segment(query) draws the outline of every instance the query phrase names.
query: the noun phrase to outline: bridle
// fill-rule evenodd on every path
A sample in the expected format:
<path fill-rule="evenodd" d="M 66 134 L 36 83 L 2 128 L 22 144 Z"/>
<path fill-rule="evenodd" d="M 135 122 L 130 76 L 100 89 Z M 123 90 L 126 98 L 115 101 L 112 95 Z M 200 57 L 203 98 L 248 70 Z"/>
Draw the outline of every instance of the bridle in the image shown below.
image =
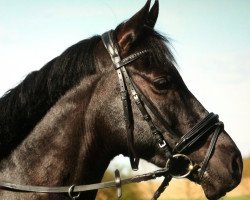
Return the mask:
<path fill-rule="evenodd" d="M 162 131 L 156 126 L 151 117 L 148 110 L 153 114 L 155 118 L 165 130 L 167 132 L 175 136 L 174 131 L 170 128 L 169 124 L 154 105 L 143 93 L 136 85 L 130 77 L 126 69 L 127 65 L 147 54 L 151 51 L 147 49 L 133 54 L 123 59 L 120 57 L 115 37 L 115 31 L 111 30 L 102 35 L 102 41 L 110 56 L 118 76 L 120 91 L 124 114 L 124 119 L 126 124 L 127 140 L 129 154 L 131 166 L 133 170 L 138 170 L 139 158 L 135 150 L 133 129 L 134 129 L 132 106 L 130 96 L 132 97 L 140 112 L 144 119 L 147 123 L 159 147 L 164 153 L 167 159 L 167 162 L 165 168 L 154 172 L 145 174 L 122 180 L 118 170 L 115 171 L 115 181 L 106 182 L 87 185 L 55 187 L 32 186 L 24 185 L 20 185 L 8 182 L 0 181 L 0 188 L 7 190 L 21 192 L 54 193 L 67 193 L 72 200 L 80 198 L 80 192 L 100 189 L 105 188 L 116 187 L 118 197 L 121 196 L 121 186 L 125 184 L 144 181 L 157 178 L 157 177 L 164 176 L 163 182 L 153 196 L 152 200 L 156 200 L 165 189 L 172 177 L 183 178 L 188 176 L 195 171 L 197 172 L 199 181 L 201 181 L 208 165 L 209 161 L 212 156 L 219 135 L 224 128 L 223 123 L 219 121 L 218 116 L 213 113 L 209 113 L 206 117 L 194 126 L 189 132 L 182 136 L 177 144 L 172 149 L 163 136 L 164 131 Z M 206 154 L 203 161 L 199 164 L 194 163 L 185 153 L 202 138 L 211 134 L 212 134 L 212 138 Z M 176 164 L 178 164 L 178 168 L 177 170 Z M 78 191 L 78 195 L 74 193 Z"/>
<path fill-rule="evenodd" d="M 147 123 L 160 149 L 164 152 L 167 159 L 168 160 L 166 166 L 168 169 L 168 173 L 173 177 L 186 177 L 195 170 L 198 170 L 199 181 L 201 181 L 205 172 L 210 159 L 212 155 L 219 135 L 224 127 L 223 123 L 218 120 L 218 116 L 213 113 L 209 113 L 204 119 L 197 124 L 187 133 L 181 137 L 179 141 L 171 151 L 171 149 L 168 143 L 164 138 L 163 133 L 154 123 L 146 108 L 147 107 L 168 133 L 174 135 L 174 131 L 170 127 L 167 122 L 154 105 L 153 103 L 148 100 L 140 89 L 136 85 L 130 77 L 126 69 L 127 65 L 148 53 L 150 53 L 150 49 L 146 49 L 133 54 L 123 59 L 121 59 L 115 38 L 115 32 L 111 30 L 102 35 L 102 40 L 106 49 L 110 55 L 112 61 L 115 69 L 117 71 L 124 114 L 124 118 L 126 123 L 127 135 L 127 141 L 129 149 L 130 161 L 132 169 L 137 171 L 138 167 L 139 159 L 136 153 L 133 141 L 133 129 L 132 108 L 129 97 L 132 96 L 143 118 Z M 212 133 L 214 132 L 208 149 L 204 159 L 199 165 L 194 165 L 190 158 L 184 154 L 187 151 L 204 136 Z M 185 166 L 180 170 L 176 170 L 174 164 L 182 162 Z M 164 180 L 163 185 L 169 183 Z M 167 176 L 166 180 L 170 178 Z M 130 88 L 130 94 L 128 93 Z"/>
<path fill-rule="evenodd" d="M 115 40 L 114 31 L 112 30 L 107 32 L 102 35 L 102 40 L 106 48 L 110 55 L 118 75 L 121 96 L 126 124 L 131 166 L 134 170 L 138 170 L 138 158 L 135 151 L 133 141 L 133 134 L 131 124 L 133 124 L 131 114 L 132 116 L 132 112 L 131 105 L 129 105 L 130 100 L 129 95 L 129 89 L 134 100 L 145 121 L 147 122 L 152 133 L 158 145 L 165 153 L 166 159 L 171 160 L 175 154 L 180 154 L 185 152 L 203 136 L 209 134 L 215 130 L 206 155 L 201 167 L 200 172 L 200 178 L 202 178 L 214 148 L 219 135 L 223 128 L 223 123 L 218 120 L 218 116 L 212 113 L 208 114 L 205 118 L 193 127 L 189 132 L 182 136 L 172 151 L 168 143 L 164 138 L 163 133 L 153 122 L 152 119 L 145 106 L 149 109 L 160 123 L 170 134 L 174 134 L 174 131 L 169 127 L 168 123 L 153 104 L 154 103 L 150 102 L 136 85 L 130 77 L 125 67 L 132 62 L 146 54 L 150 52 L 150 50 L 143 50 L 133 54 L 123 59 L 121 59 Z M 179 157 L 187 157 L 183 155 Z M 175 156 L 175 160 L 176 158 L 179 156 Z"/>

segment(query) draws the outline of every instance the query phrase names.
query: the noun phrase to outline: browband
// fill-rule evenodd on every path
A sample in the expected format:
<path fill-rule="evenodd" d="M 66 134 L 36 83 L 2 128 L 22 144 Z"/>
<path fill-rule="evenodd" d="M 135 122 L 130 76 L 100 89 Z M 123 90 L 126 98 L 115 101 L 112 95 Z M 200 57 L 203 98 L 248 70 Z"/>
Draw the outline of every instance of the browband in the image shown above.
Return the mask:
<path fill-rule="evenodd" d="M 143 50 L 139 52 L 133 54 L 123 59 L 121 59 L 117 45 L 114 43 L 115 39 L 115 35 L 114 30 L 110 30 L 102 35 L 102 40 L 104 45 L 108 51 L 112 60 L 114 65 L 115 65 L 115 69 L 119 69 L 124 66 L 127 65 L 132 62 L 136 60 L 142 56 L 143 55 L 149 52 L 149 50 Z"/>

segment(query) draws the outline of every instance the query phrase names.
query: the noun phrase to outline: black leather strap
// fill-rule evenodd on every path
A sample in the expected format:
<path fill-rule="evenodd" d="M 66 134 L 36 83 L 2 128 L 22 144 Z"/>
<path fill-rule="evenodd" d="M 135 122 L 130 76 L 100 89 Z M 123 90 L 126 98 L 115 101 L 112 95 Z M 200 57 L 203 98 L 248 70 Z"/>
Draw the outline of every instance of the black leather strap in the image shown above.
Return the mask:
<path fill-rule="evenodd" d="M 216 123 L 219 122 L 218 117 L 218 115 L 216 115 L 213 113 L 209 113 L 204 119 L 197 124 L 187 133 L 181 137 L 181 138 L 173 150 L 174 153 L 182 153 L 193 145 L 203 136 L 209 134 L 207 133 L 212 133 L 213 129 L 216 127 Z"/>
<path fill-rule="evenodd" d="M 140 175 L 135 176 L 131 178 L 123 179 L 121 179 L 120 174 L 117 169 L 115 172 L 115 180 L 113 181 L 99 183 L 86 185 L 77 185 L 53 187 L 38 186 L 28 185 L 21 185 L 8 182 L 0 181 L 0 189 L 9 190 L 7 191 L 24 192 L 45 193 L 62 193 L 67 194 L 68 192 L 70 199 L 74 199 L 75 196 L 71 194 L 81 192 L 94 190 L 106 188 L 117 188 L 117 194 L 120 195 L 121 193 L 121 186 L 124 185 L 132 183 L 136 183 L 150 180 L 155 179 L 158 177 L 165 176 L 165 173 L 166 175 L 168 170 L 169 169 L 165 168 L 156 171 Z"/>
<path fill-rule="evenodd" d="M 133 81 L 132 84 L 133 82 L 133 86 L 143 102 L 155 116 L 159 121 L 166 131 L 167 130 L 174 138 L 175 134 L 171 128 L 170 129 L 169 123 L 160 113 L 156 107 L 154 105 L 143 93 L 136 85 L 136 83 L 135 85 Z"/>
<path fill-rule="evenodd" d="M 201 164 L 200 163 L 201 167 L 199 171 L 199 179 L 202 180 L 204 174 L 210 159 L 211 159 L 211 158 L 213 154 L 214 149 L 220 133 L 221 133 L 224 128 L 224 126 L 223 122 L 218 122 L 214 125 L 216 126 L 215 132 L 214 132 L 208 149 L 204 159 L 202 163 Z"/>
<path fill-rule="evenodd" d="M 165 153 L 167 159 L 171 157 L 172 156 L 171 151 L 169 148 L 168 144 L 165 140 L 161 131 L 156 126 L 153 122 L 151 117 L 143 104 L 147 101 L 145 97 L 144 97 L 142 101 L 142 96 L 145 96 L 137 89 L 135 89 L 135 85 L 129 76 L 126 69 L 125 68 L 121 70 L 124 75 L 126 84 L 127 84 L 131 91 L 131 94 L 134 99 L 135 102 L 144 119 L 148 124 L 150 129 L 156 140 L 156 141 L 161 149 L 163 149 Z M 164 120 L 164 124 L 165 123 L 166 123 L 164 119 L 163 119 L 157 110 L 156 110 L 150 108 L 153 108 L 153 104 L 150 104 L 149 108 L 151 111 L 157 118 L 161 123 Z M 149 102 L 146 103 L 149 104 Z"/>
<path fill-rule="evenodd" d="M 168 186 L 170 181 L 171 181 L 172 177 L 168 175 L 166 175 L 163 181 L 157 190 L 154 194 L 151 200 L 157 200 L 160 196 L 165 190 L 167 186 Z"/>
<path fill-rule="evenodd" d="M 130 160 L 132 169 L 137 170 L 138 166 L 139 159 L 136 153 L 134 145 L 133 137 L 133 126 L 131 126 L 133 123 L 133 118 L 131 104 L 129 103 L 130 99 L 128 93 L 128 87 L 131 92 L 131 96 L 132 96 L 136 104 L 144 119 L 148 124 L 152 133 L 154 136 L 160 148 L 165 152 L 166 158 L 170 158 L 172 155 L 167 143 L 164 138 L 160 130 L 156 127 L 151 118 L 143 103 L 145 101 L 151 111 L 159 120 L 168 131 L 170 131 L 165 120 L 161 116 L 155 107 L 147 101 L 143 94 L 136 88 L 129 76 L 125 67 L 128 64 L 134 61 L 139 58 L 144 54 L 149 52 L 149 50 L 144 50 L 133 54 L 121 60 L 118 49 L 114 43 L 115 41 L 114 35 L 114 31 L 112 30 L 107 32 L 102 35 L 102 39 L 105 46 L 109 53 L 117 71 L 119 80 L 122 99 L 123 103 L 123 107 L 126 124 L 128 145 L 130 154 Z M 142 102 L 141 98 L 143 97 L 143 102 Z M 140 95 L 137 94 L 140 93 Z"/>
<path fill-rule="evenodd" d="M 132 110 L 129 95 L 127 88 L 126 82 L 124 79 L 124 71 L 126 71 L 125 67 L 124 66 L 134 61 L 139 58 L 144 54 L 148 52 L 147 50 L 142 51 L 131 55 L 124 59 L 120 59 L 118 48 L 115 44 L 115 39 L 113 30 L 107 32 L 102 35 L 102 40 L 104 44 L 104 45 L 108 51 L 112 60 L 118 76 L 120 88 L 121 97 L 123 106 L 124 116 L 126 124 L 127 138 L 127 143 L 129 155 L 131 166 L 133 170 L 138 170 L 139 160 L 139 158 L 136 153 L 134 145 L 134 136 L 133 132 L 134 126 Z"/>

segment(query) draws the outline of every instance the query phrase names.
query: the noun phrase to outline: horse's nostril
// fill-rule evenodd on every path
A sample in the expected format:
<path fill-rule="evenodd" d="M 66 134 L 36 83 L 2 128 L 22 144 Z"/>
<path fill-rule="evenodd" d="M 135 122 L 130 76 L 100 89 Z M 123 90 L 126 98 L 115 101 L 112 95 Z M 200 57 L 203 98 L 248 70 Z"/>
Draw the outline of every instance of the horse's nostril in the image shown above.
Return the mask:
<path fill-rule="evenodd" d="M 241 156 L 235 155 L 232 160 L 231 169 L 232 171 L 232 175 L 234 179 L 239 179 L 241 178 L 242 170 L 242 161 Z"/>

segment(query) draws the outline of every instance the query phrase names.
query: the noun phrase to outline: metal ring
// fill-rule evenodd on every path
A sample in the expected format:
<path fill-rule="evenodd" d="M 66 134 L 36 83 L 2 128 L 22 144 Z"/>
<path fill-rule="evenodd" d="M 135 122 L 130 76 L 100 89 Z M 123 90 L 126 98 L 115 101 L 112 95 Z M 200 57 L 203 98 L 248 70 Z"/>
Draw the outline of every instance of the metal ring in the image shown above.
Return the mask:
<path fill-rule="evenodd" d="M 74 193 L 73 189 L 74 190 L 75 185 L 73 185 L 69 187 L 68 192 L 68 196 L 73 200 L 75 200 L 79 198 L 81 193 L 80 192 L 75 195 L 72 193 Z"/>
<path fill-rule="evenodd" d="M 166 166 L 169 170 L 169 173 L 172 177 L 177 178 L 184 178 L 186 177 L 193 171 L 194 167 L 194 166 L 192 162 L 189 157 L 183 154 L 175 154 L 167 161 Z"/>

